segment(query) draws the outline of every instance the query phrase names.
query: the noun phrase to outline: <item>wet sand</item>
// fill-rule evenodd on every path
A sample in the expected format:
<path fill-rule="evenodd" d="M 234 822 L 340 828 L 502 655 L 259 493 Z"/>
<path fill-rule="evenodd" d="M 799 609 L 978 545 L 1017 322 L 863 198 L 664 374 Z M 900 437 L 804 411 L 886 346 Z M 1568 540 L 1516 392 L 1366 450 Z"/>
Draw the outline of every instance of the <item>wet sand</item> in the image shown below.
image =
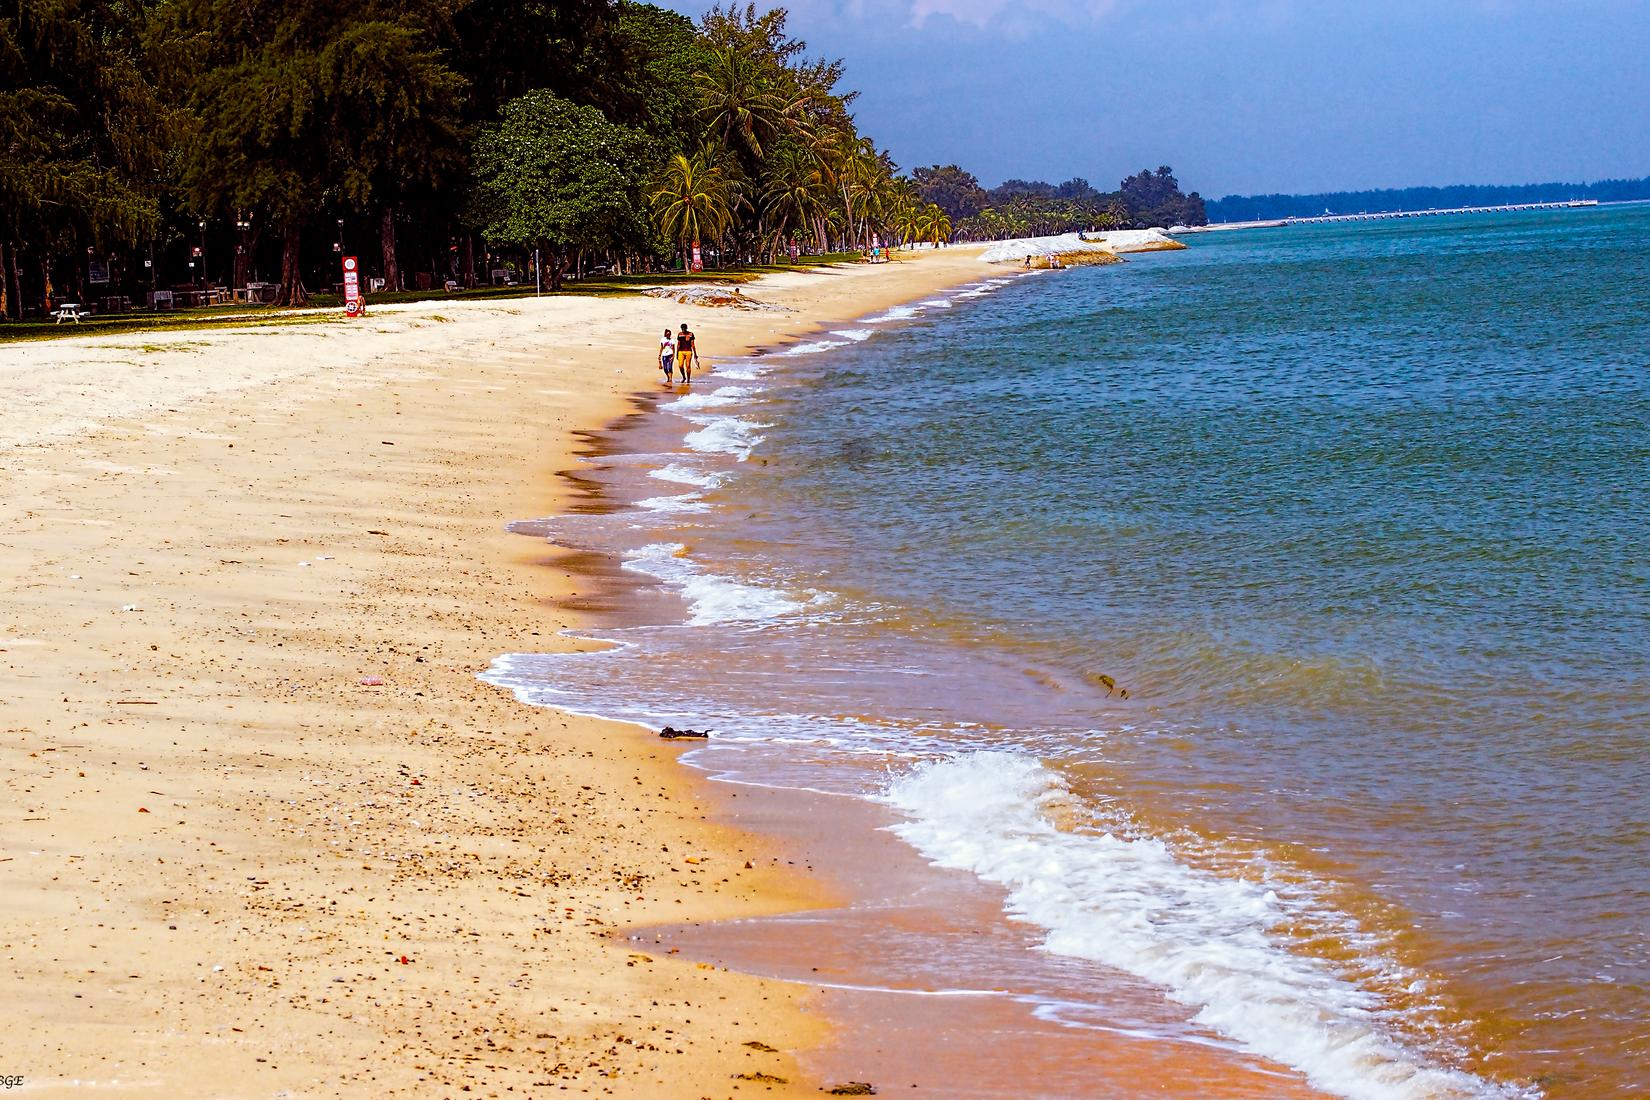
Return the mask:
<path fill-rule="evenodd" d="M 713 820 L 706 785 L 636 729 L 522 706 L 474 677 L 498 652 L 575 644 L 557 637 L 585 580 L 547 564 L 544 543 L 505 531 L 506 522 L 563 508 L 562 479 L 589 431 L 628 412 L 634 391 L 658 384 L 651 353 L 662 327 L 690 320 L 706 356 L 804 335 L 821 319 L 884 307 L 982 273 L 960 249 L 905 264 L 779 276 L 745 289 L 793 313 L 734 313 L 638 298 L 436 303 L 299 328 L 70 339 L 0 347 L 4 709 L 0 940 L 15 995 L 0 1010 L 9 1037 L 1 1069 L 41 1095 L 87 1089 L 177 1096 L 576 1093 L 646 1096 L 818 1093 L 793 1058 L 826 1034 L 806 988 L 731 973 L 614 939 L 623 927 L 778 912 L 821 903 L 823 892 L 767 841 Z M 741 1072 L 788 1078 L 788 1087 L 738 1079 Z"/>

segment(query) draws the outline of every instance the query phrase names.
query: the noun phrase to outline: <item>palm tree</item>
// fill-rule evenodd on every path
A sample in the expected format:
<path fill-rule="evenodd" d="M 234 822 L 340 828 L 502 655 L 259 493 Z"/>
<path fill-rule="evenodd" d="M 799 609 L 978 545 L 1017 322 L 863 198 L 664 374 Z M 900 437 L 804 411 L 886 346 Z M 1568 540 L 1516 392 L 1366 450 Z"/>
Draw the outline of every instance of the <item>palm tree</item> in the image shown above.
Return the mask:
<path fill-rule="evenodd" d="M 914 240 L 917 214 L 921 206 L 914 184 L 907 177 L 891 176 L 886 183 L 883 201 L 884 223 L 893 239 L 903 244 Z"/>
<path fill-rule="evenodd" d="M 708 131 L 729 148 L 742 150 L 758 161 L 763 158 L 765 147 L 787 130 L 799 113 L 803 99 L 782 94 L 771 77 L 756 60 L 728 49 L 715 50 L 708 70 L 695 75 L 701 97 L 700 116 Z"/>
<path fill-rule="evenodd" d="M 718 238 L 729 224 L 732 217 L 727 179 L 722 170 L 712 164 L 706 150 L 701 150 L 690 157 L 677 153 L 668 161 L 649 199 L 661 232 L 682 247 L 687 256 L 689 247 L 697 247 L 704 238 Z"/>
<path fill-rule="evenodd" d="M 786 238 L 805 228 L 814 229 L 815 216 L 824 204 L 827 188 L 818 161 L 803 147 L 788 143 L 777 148 L 767 163 L 767 177 L 761 200 L 761 211 L 768 224 L 771 253 L 776 257 Z"/>
<path fill-rule="evenodd" d="M 950 238 L 953 226 L 949 217 L 938 205 L 931 203 L 924 207 L 918 216 L 916 224 L 916 239 L 936 245 Z"/>
<path fill-rule="evenodd" d="M 860 138 L 849 129 L 835 129 L 821 135 L 818 146 L 821 165 L 827 181 L 839 201 L 850 239 L 863 247 L 868 247 L 869 236 L 868 218 L 879 212 L 874 202 L 887 166 L 869 139 Z"/>

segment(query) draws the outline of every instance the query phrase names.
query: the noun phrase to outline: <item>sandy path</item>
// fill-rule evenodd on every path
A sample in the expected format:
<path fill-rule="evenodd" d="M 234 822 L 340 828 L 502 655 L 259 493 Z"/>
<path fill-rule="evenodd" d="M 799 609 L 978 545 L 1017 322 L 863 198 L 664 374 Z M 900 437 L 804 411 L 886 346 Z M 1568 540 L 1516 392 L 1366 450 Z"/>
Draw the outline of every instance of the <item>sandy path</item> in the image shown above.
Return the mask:
<path fill-rule="evenodd" d="M 565 645 L 558 603 L 578 582 L 544 564 L 544 545 L 502 530 L 508 519 L 552 513 L 583 430 L 630 410 L 629 391 L 652 385 L 656 331 L 689 319 L 710 356 L 794 335 L 982 274 L 961 250 L 882 268 L 858 267 L 745 288 L 794 312 L 747 314 L 641 299 L 549 299 L 384 311 L 361 323 L 0 345 L 0 778 L 7 794 L 0 806 L 0 948 L 14 993 L 0 1008 L 7 1036 L 0 1067 L 42 1094 L 86 1088 L 169 1096 L 497 1095 L 568 1091 L 635 1096 L 725 1096 L 764 1088 L 732 1076 L 761 1070 L 796 1082 L 770 1091 L 818 1095 L 786 1055 L 819 1039 L 795 988 L 664 958 L 633 956 L 612 935 L 623 926 L 777 910 L 810 899 L 809 886 L 758 839 L 705 824 L 698 781 L 637 730 L 525 707 L 473 678 L 498 652 Z"/>

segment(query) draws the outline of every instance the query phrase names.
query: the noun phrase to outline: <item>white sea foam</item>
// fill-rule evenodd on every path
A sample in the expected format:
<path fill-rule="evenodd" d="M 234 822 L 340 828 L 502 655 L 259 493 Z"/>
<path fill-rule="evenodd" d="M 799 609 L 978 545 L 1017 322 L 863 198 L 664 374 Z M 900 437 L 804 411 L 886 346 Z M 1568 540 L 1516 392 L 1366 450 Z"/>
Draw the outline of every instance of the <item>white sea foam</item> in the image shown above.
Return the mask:
<path fill-rule="evenodd" d="M 637 501 L 637 506 L 645 510 L 663 513 L 675 513 L 704 512 L 709 510 L 710 505 L 700 499 L 699 494 L 692 493 L 680 495 L 651 497 Z"/>
<path fill-rule="evenodd" d="M 740 403 L 749 399 L 755 391 L 748 387 L 736 386 L 725 386 L 715 390 L 687 394 L 663 406 L 669 411 L 679 413 L 700 409 L 724 407 Z"/>
<path fill-rule="evenodd" d="M 741 417 L 721 417 L 710 421 L 684 437 L 684 442 L 690 449 L 704 453 L 718 453 L 734 455 L 739 461 L 745 461 L 763 438 L 759 431 L 766 425 Z"/>
<path fill-rule="evenodd" d="M 832 335 L 843 337 L 854 342 L 861 342 L 873 335 L 875 330 L 860 328 L 852 328 L 840 330 L 832 330 Z"/>
<path fill-rule="evenodd" d="M 865 324 L 877 324 L 908 319 L 918 316 L 922 310 L 917 306 L 904 305 L 894 307 L 881 314 L 862 318 L 861 322 Z"/>
<path fill-rule="evenodd" d="M 654 577 L 679 590 L 690 605 L 689 626 L 768 620 L 803 610 L 805 603 L 777 590 L 743 583 L 730 578 L 705 572 L 685 556 L 685 546 L 672 543 L 657 543 L 644 546 L 626 555 L 624 564 L 628 568 Z"/>
<path fill-rule="evenodd" d="M 725 365 L 719 362 L 715 368 L 714 374 L 716 378 L 743 381 L 756 380 L 768 373 L 770 369 L 749 359 L 731 361 Z"/>
<path fill-rule="evenodd" d="M 845 346 L 850 341 L 822 339 L 793 345 L 775 353 L 775 357 L 795 357 L 815 354 Z"/>
<path fill-rule="evenodd" d="M 953 301 L 943 298 L 936 298 L 923 301 L 920 304 L 925 307 L 942 308 L 953 308 Z"/>
<path fill-rule="evenodd" d="M 1258 1054 L 1302 1070 L 1318 1088 L 1355 1100 L 1435 1100 L 1529 1095 L 1432 1062 L 1383 1026 L 1378 996 L 1340 976 L 1326 962 L 1289 950 L 1279 930 L 1292 916 L 1291 904 L 1263 884 L 1224 878 L 1186 866 L 1162 842 L 1060 828 L 1054 823 L 1078 808 L 1060 777 L 1031 756 L 981 751 L 923 765 L 891 786 L 885 799 L 912 817 L 892 829 L 938 865 L 965 869 L 1006 888 L 1010 916 L 1046 929 L 1046 950 L 1095 960 L 1161 985 L 1173 999 L 1196 1008 L 1195 1020 Z"/>
<path fill-rule="evenodd" d="M 649 471 L 649 476 L 661 480 L 694 486 L 703 489 L 712 489 L 720 486 L 724 480 L 722 475 L 708 471 L 696 469 L 680 463 L 672 463 L 661 468 Z"/>

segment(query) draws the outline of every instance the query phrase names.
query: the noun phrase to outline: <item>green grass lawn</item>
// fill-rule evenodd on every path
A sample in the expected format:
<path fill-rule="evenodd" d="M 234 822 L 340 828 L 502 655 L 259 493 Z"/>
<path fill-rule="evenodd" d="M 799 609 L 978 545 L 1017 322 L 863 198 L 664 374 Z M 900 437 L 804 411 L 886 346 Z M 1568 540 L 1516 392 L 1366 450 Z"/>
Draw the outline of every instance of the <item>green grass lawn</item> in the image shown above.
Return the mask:
<path fill-rule="evenodd" d="M 227 327 L 259 327 L 336 322 L 343 308 L 342 295 L 329 291 L 312 294 L 309 310 L 239 304 L 213 306 L 156 313 L 147 311 L 91 316 L 81 322 L 59 324 L 49 319 L 0 323 L 0 343 L 80 336 L 185 331 Z M 796 264 L 752 265 L 696 273 L 670 272 L 634 275 L 612 275 L 564 281 L 562 295 L 609 296 L 631 294 L 643 287 L 682 285 L 740 285 L 769 273 L 804 270 L 860 261 L 861 253 L 849 252 L 800 257 Z M 531 286 L 483 287 L 460 291 L 432 290 L 369 294 L 368 305 L 443 301 L 504 300 L 536 296 L 536 287 Z"/>

